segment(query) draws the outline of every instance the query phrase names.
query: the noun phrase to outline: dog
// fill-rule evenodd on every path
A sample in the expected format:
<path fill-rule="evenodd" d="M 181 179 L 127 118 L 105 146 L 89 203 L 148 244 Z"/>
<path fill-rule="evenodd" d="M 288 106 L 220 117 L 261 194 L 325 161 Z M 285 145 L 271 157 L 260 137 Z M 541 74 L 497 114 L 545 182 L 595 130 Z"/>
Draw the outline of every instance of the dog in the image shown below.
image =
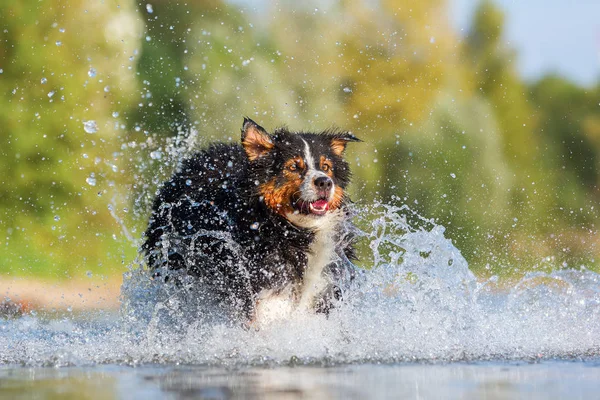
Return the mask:
<path fill-rule="evenodd" d="M 326 315 L 356 275 L 354 243 L 356 236 L 352 222 L 350 202 L 346 189 L 351 177 L 349 166 L 343 157 L 347 144 L 361 141 L 350 133 L 333 130 L 316 133 L 292 132 L 285 128 L 277 129 L 271 134 L 249 118 L 244 118 L 240 144 L 216 143 L 184 160 L 173 175 L 157 192 L 142 248 L 147 263 L 154 276 L 169 279 L 168 271 L 181 270 L 206 286 L 219 302 L 239 318 L 252 322 L 271 307 L 278 310 L 283 303 L 287 308 L 309 310 Z"/>

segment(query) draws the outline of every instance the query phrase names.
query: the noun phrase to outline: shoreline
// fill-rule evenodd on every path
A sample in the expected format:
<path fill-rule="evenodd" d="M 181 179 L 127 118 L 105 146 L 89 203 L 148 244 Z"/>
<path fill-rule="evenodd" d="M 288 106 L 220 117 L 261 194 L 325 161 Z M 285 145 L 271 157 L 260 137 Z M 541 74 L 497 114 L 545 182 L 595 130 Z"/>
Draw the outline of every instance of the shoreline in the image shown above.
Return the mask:
<path fill-rule="evenodd" d="M 117 310 L 120 305 L 119 298 L 122 278 L 82 279 L 63 281 L 47 281 L 35 278 L 0 276 L 0 317 L 4 314 L 24 314 L 34 310 L 57 311 L 65 310 L 74 311 L 109 310 Z"/>

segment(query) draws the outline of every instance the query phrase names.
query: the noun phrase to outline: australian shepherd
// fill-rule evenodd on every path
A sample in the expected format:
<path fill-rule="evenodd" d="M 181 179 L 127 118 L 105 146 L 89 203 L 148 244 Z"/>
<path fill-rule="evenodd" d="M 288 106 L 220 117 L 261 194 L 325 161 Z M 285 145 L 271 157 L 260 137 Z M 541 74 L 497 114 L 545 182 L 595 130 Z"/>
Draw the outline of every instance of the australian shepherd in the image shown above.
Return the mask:
<path fill-rule="evenodd" d="M 349 167 L 343 156 L 347 143 L 361 141 L 348 132 L 328 131 L 317 133 L 292 132 L 283 127 L 270 134 L 247 117 L 242 126 L 241 144 L 215 144 L 183 161 L 173 176 L 158 190 L 142 248 L 151 272 L 168 280 L 168 271 L 182 270 L 209 288 L 219 302 L 247 322 L 279 309 L 299 309 L 327 313 L 354 277 L 354 236 L 346 189 L 350 179 Z"/>

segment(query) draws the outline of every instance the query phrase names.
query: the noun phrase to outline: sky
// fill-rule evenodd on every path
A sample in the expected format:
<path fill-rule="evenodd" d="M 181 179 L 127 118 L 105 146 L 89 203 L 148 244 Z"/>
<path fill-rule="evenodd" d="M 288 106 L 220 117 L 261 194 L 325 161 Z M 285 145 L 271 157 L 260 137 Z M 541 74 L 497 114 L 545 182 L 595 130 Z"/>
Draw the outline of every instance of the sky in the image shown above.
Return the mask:
<path fill-rule="evenodd" d="M 581 84 L 587 85 L 597 83 L 600 79 L 600 0 L 494 0 L 506 12 L 505 38 L 518 52 L 517 66 L 524 79 L 533 80 L 547 73 L 559 73 Z M 450 0 L 451 19 L 456 29 L 466 35 L 473 11 L 480 0 Z"/>

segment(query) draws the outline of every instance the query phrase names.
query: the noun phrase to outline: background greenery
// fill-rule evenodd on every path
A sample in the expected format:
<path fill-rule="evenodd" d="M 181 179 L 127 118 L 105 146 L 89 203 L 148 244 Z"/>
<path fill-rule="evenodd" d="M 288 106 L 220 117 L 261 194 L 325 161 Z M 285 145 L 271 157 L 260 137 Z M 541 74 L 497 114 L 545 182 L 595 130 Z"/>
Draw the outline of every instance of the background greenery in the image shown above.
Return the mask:
<path fill-rule="evenodd" d="M 375 199 L 405 203 L 419 213 L 444 225 L 475 271 L 482 275 L 522 272 L 533 268 L 598 267 L 599 252 L 600 85 L 581 87 L 559 76 L 546 76 L 535 82 L 524 82 L 515 70 L 516 53 L 503 41 L 504 14 L 490 0 L 480 3 L 467 36 L 459 36 L 449 25 L 447 5 L 443 0 L 384 0 L 377 2 L 346 0 L 334 3 L 281 1 L 257 14 L 221 0 L 178 2 L 162 0 L 150 4 L 124 0 L 6 0 L 0 3 L 0 244 L 0 275 L 37 275 L 58 280 L 93 273 L 116 276 L 133 260 L 156 185 L 168 176 L 178 158 L 212 140 L 238 141 L 242 116 L 248 115 L 269 129 L 286 123 L 292 129 L 323 129 L 334 125 L 350 130 L 366 141 L 348 151 L 355 173 L 354 198 L 367 205 Z"/>

